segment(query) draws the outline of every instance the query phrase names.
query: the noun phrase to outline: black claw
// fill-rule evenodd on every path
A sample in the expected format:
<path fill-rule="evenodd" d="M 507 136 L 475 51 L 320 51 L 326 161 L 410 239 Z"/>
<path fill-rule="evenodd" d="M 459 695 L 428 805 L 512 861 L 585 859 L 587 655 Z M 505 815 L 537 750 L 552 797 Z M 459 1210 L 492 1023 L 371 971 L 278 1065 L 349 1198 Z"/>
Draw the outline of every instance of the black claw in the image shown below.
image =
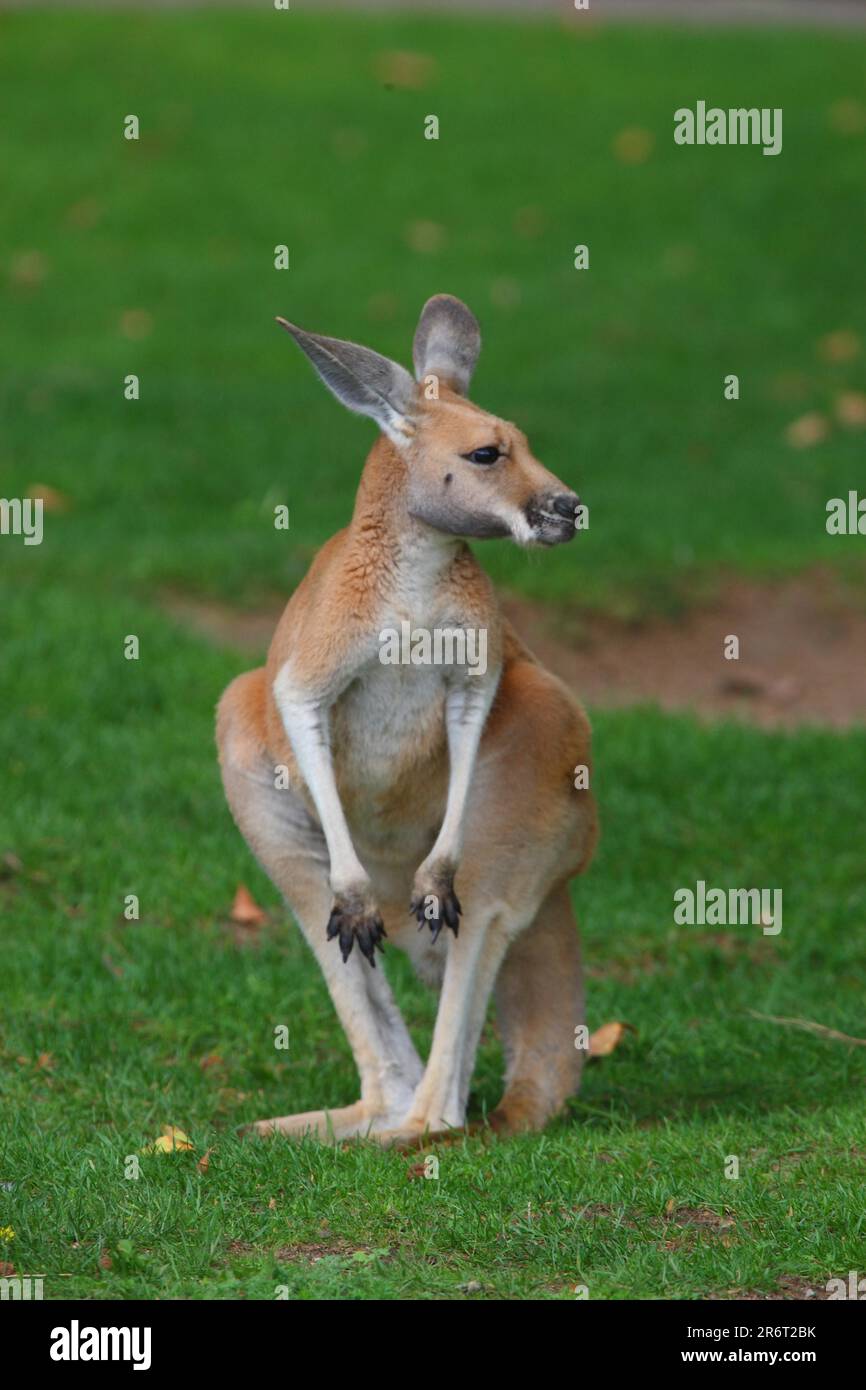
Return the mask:
<path fill-rule="evenodd" d="M 338 907 L 334 907 L 331 912 L 327 927 L 327 939 L 331 940 L 339 934 L 342 921 L 342 911 Z"/>
<path fill-rule="evenodd" d="M 382 940 L 386 935 L 384 925 L 380 916 L 369 917 L 358 911 L 354 911 L 340 904 L 336 904 L 332 910 L 326 930 L 328 940 L 339 938 L 339 947 L 344 964 L 348 961 L 356 939 L 360 950 L 371 966 L 375 968 L 375 947 L 384 952 Z"/>
<path fill-rule="evenodd" d="M 459 927 L 459 909 L 452 895 L 444 900 L 442 904 L 442 912 L 448 926 L 457 934 Z"/>
<path fill-rule="evenodd" d="M 435 944 L 444 924 L 448 926 L 457 937 L 459 930 L 459 922 L 462 908 L 452 887 L 438 895 L 439 903 L 439 911 L 436 916 L 427 917 L 425 913 L 425 896 L 415 897 L 410 904 L 409 913 L 417 918 L 419 931 L 426 926 L 431 930 L 432 940 Z"/>
<path fill-rule="evenodd" d="M 339 945 L 344 964 L 347 962 L 353 948 L 355 938 L 355 934 L 350 926 L 346 921 L 342 921 L 340 926 Z"/>

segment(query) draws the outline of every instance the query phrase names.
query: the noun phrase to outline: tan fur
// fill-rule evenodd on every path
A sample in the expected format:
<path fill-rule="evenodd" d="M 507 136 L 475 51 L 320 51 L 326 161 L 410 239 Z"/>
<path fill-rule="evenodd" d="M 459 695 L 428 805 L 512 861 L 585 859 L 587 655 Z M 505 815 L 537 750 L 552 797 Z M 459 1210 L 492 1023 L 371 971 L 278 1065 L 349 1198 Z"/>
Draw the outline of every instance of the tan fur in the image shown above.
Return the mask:
<path fill-rule="evenodd" d="M 462 1124 L 478 1039 L 494 984 L 507 1064 L 505 1094 L 492 1120 L 504 1130 L 541 1127 L 579 1085 L 581 1054 L 574 1048 L 574 1029 L 585 1021 L 577 936 L 566 883 L 589 864 L 597 833 L 592 794 L 574 789 L 574 767 L 590 763 L 590 736 L 585 714 L 567 689 L 539 665 L 501 616 L 492 586 L 465 542 L 422 519 L 444 504 L 465 516 L 485 516 L 492 505 L 524 514 L 535 498 L 563 488 L 533 457 L 517 427 L 485 413 L 443 385 L 438 401 L 418 396 L 406 425 L 406 445 L 381 437 L 367 458 L 351 523 L 322 547 L 288 604 L 273 638 L 266 667 L 235 679 L 218 705 L 217 737 L 227 798 L 240 829 L 292 909 L 322 967 L 340 1019 L 353 1047 L 361 1081 L 361 1100 L 341 1110 L 285 1116 L 256 1126 L 261 1133 L 371 1134 L 383 1143 L 403 1143 Z M 458 672 L 433 673 L 377 666 L 376 639 L 381 629 L 405 621 L 443 627 L 454 619 L 487 632 L 492 704 L 486 712 L 464 802 L 450 818 L 460 829 L 440 858 L 433 852 L 457 774 L 446 734 L 446 707 L 477 679 Z M 353 950 L 344 962 L 325 929 L 332 906 L 340 903 L 361 934 L 380 914 L 389 943 L 408 950 L 420 975 L 442 989 L 429 1064 L 422 1066 L 383 975 Z M 411 897 L 450 894 L 453 880 L 462 907 L 459 934 L 445 929 L 435 941 L 406 912 Z M 466 453 L 495 443 L 508 454 L 498 473 L 461 462 Z M 312 792 L 297 761 L 302 745 L 316 784 Z M 308 738 L 294 718 L 316 718 L 325 717 Z M 275 788 L 275 768 L 288 768 L 288 788 Z"/>

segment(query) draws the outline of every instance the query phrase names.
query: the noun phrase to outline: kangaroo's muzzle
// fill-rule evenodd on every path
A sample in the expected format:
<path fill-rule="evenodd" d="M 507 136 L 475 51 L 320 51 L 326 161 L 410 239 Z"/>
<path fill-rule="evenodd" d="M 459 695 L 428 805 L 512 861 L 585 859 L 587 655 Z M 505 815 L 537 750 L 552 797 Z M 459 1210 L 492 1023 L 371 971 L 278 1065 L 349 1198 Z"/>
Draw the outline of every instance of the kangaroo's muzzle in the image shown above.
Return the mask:
<path fill-rule="evenodd" d="M 572 539 L 576 529 L 577 510 L 580 505 L 580 499 L 573 493 L 559 493 L 533 498 L 525 509 L 526 518 L 534 533 L 535 540 L 546 545 L 555 545 Z"/>

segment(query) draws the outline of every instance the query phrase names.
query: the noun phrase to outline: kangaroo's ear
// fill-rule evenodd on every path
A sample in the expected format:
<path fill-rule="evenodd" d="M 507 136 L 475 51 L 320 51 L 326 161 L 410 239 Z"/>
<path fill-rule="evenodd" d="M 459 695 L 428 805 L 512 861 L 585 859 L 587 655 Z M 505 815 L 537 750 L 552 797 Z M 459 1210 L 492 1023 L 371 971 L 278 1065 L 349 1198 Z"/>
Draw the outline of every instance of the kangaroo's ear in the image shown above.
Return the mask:
<path fill-rule="evenodd" d="M 461 394 L 466 394 L 481 346 L 480 330 L 476 318 L 464 303 L 453 296 L 442 294 L 430 298 L 423 308 L 416 331 L 413 346 L 413 359 L 418 381 L 432 374 Z"/>
<path fill-rule="evenodd" d="M 321 378 L 337 399 L 352 411 L 371 417 L 394 442 L 403 444 L 414 431 L 412 419 L 418 389 L 409 372 L 393 361 L 365 347 L 349 342 L 306 332 L 281 318 L 276 321 L 289 332 L 313 364 Z"/>

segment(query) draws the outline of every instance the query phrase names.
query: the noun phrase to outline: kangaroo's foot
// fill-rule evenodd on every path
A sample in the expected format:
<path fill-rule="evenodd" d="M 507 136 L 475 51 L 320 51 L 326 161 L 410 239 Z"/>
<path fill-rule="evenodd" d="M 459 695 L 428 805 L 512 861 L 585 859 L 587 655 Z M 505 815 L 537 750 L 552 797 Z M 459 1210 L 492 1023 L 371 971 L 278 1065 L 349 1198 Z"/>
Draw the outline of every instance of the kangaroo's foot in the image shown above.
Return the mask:
<path fill-rule="evenodd" d="M 327 1110 L 318 1110 L 261 1120 L 242 1127 L 240 1134 L 267 1137 L 279 1135 L 291 1138 L 313 1137 L 326 1141 L 337 1141 L 358 1136 L 374 1136 L 394 1123 L 395 1115 L 384 1113 L 361 1100 L 349 1106 Z"/>
<path fill-rule="evenodd" d="M 371 1137 L 384 1148 L 393 1148 L 403 1151 L 410 1151 L 423 1148 L 432 1143 L 440 1143 L 444 1141 L 455 1141 L 463 1137 L 468 1131 L 462 1126 L 452 1126 L 442 1125 L 435 1127 L 423 1122 L 417 1123 L 403 1120 L 393 1127 L 381 1129 L 371 1132 Z"/>

